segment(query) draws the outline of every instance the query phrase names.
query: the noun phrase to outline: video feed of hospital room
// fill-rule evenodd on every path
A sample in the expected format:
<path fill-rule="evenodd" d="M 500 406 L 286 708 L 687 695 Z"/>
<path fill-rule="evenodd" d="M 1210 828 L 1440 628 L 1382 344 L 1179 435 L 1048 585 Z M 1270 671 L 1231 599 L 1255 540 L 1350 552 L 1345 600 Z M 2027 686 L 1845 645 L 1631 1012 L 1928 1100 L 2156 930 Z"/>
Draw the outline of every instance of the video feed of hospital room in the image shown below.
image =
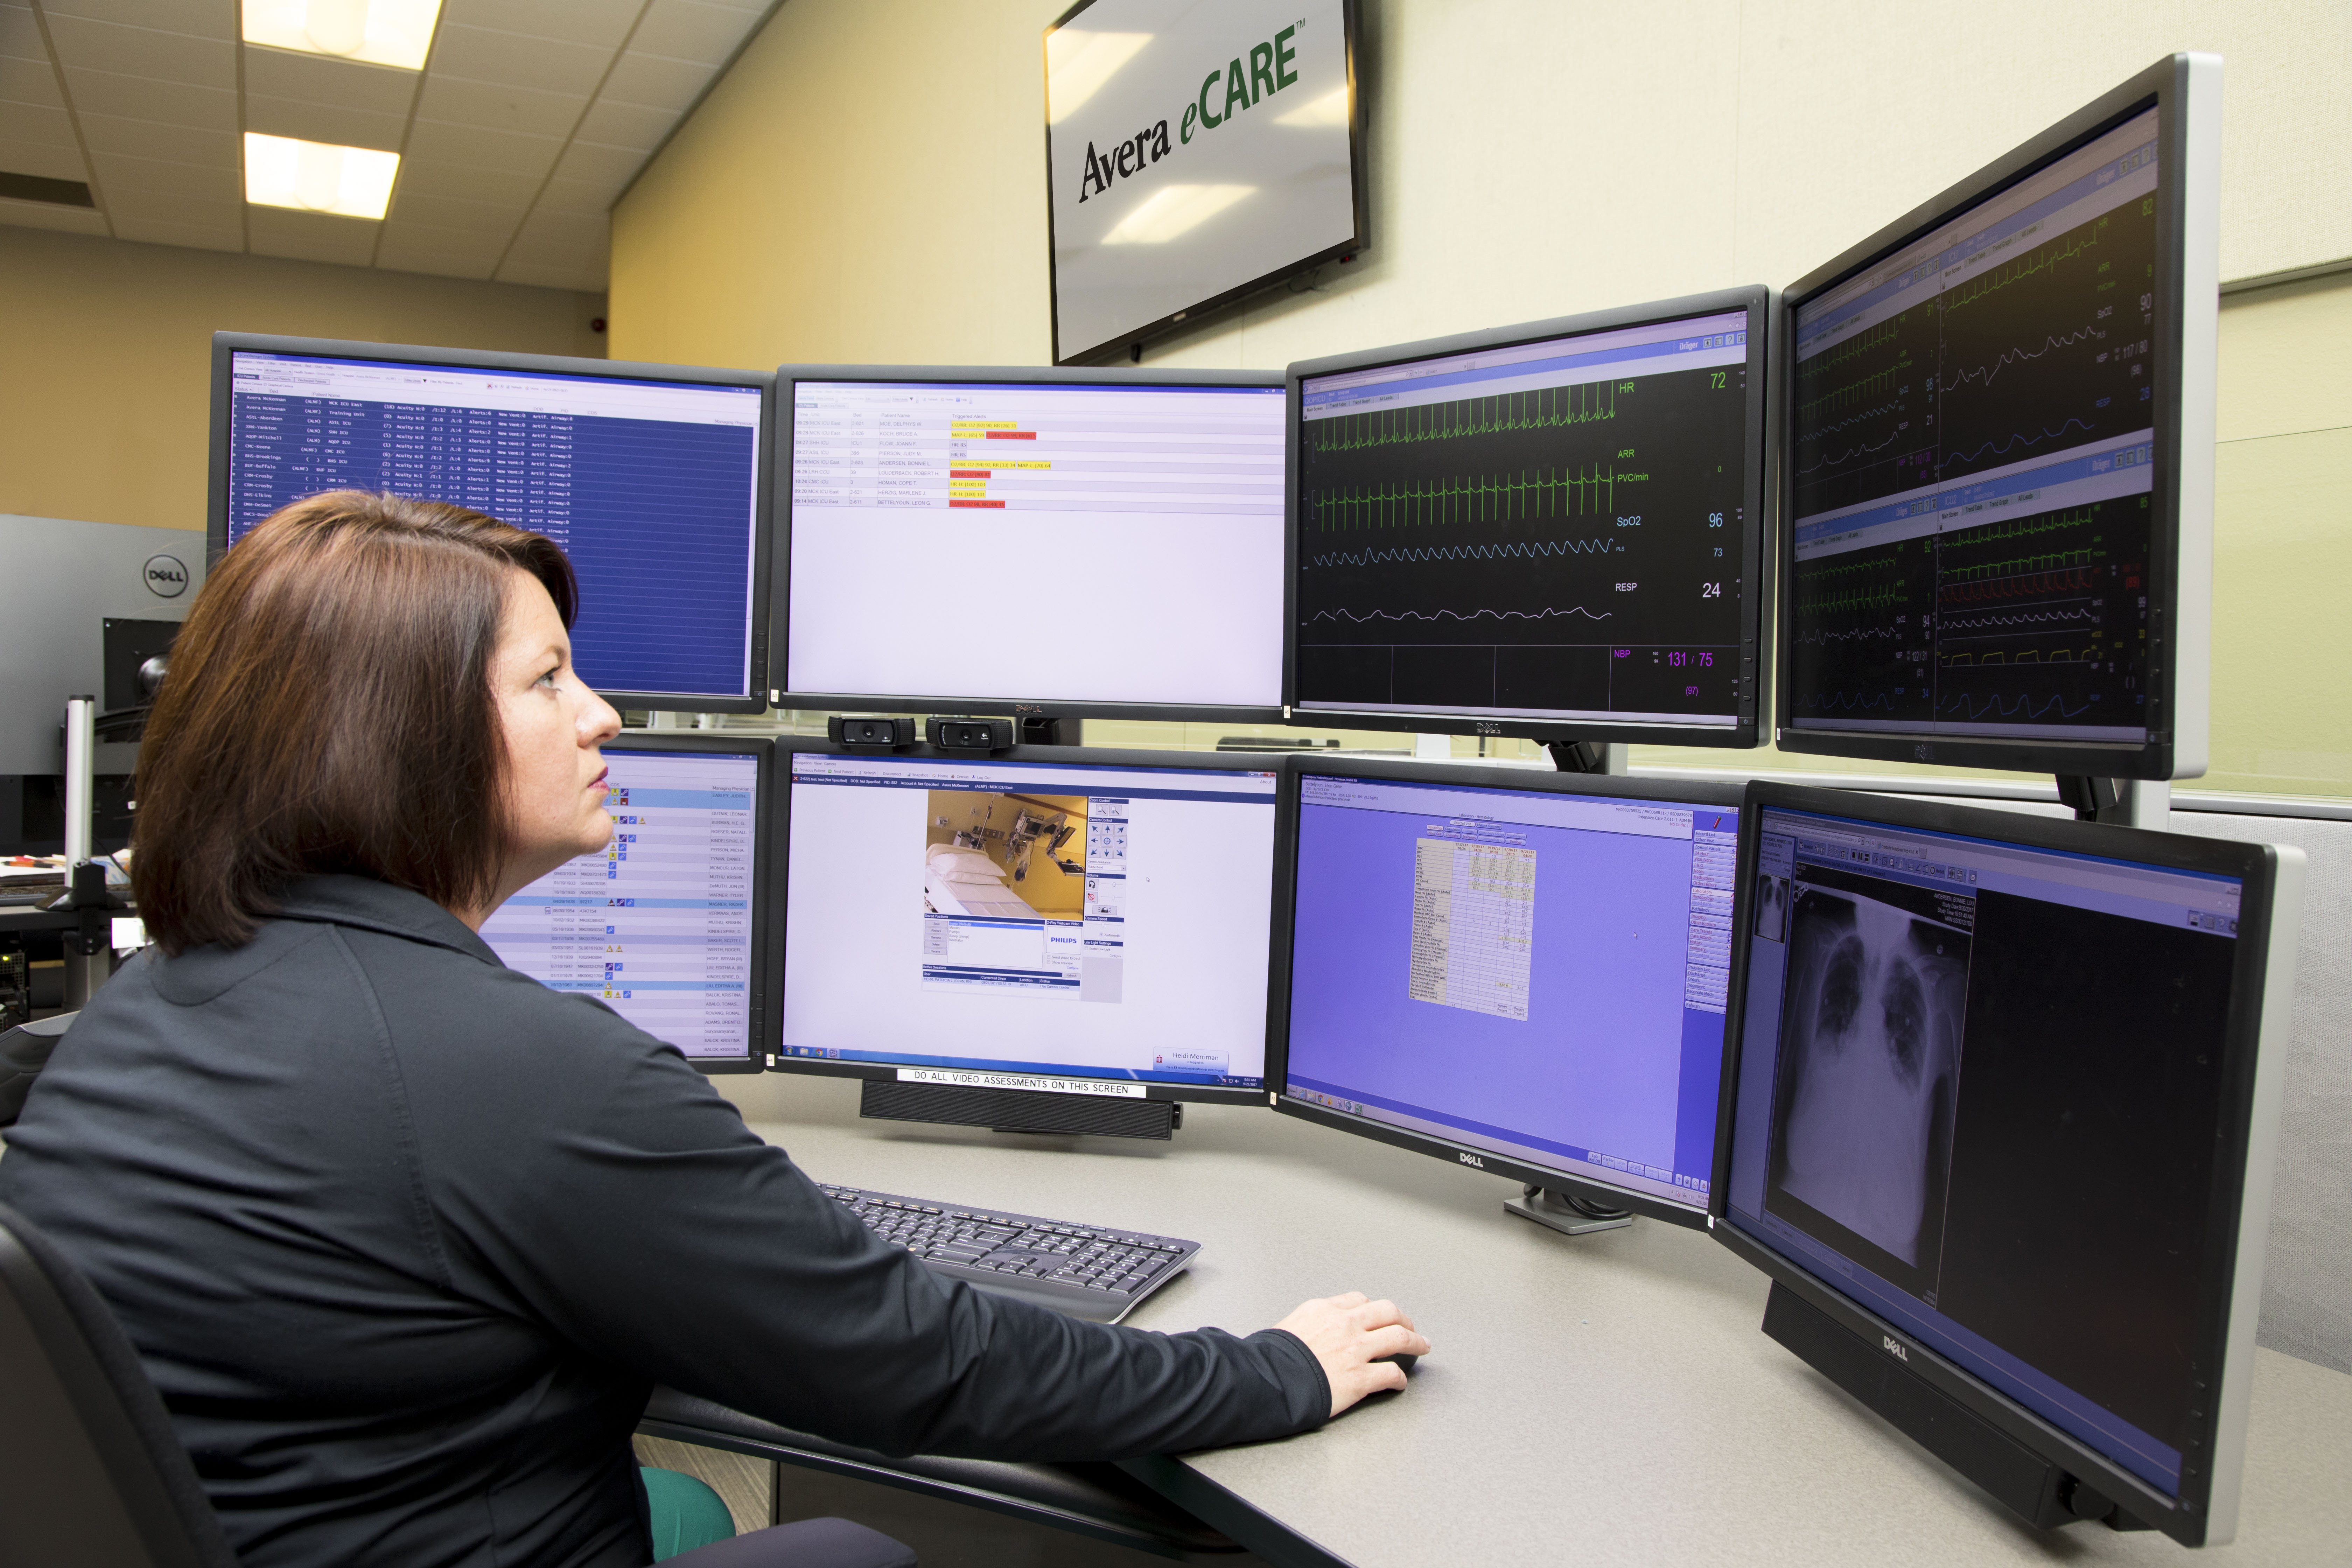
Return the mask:
<path fill-rule="evenodd" d="M 922 883 L 926 913 L 999 918 L 1078 921 L 1085 914 L 1085 850 L 1087 807 L 1087 797 L 967 791 L 929 791 Z"/>

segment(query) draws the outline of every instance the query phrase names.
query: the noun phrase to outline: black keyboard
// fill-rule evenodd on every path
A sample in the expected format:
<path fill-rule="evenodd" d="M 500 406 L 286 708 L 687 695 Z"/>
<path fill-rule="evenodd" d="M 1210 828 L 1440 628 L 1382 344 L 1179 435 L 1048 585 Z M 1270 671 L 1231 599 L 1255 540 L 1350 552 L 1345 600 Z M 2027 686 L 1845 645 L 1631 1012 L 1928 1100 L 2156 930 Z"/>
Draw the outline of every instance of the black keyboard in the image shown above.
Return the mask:
<path fill-rule="evenodd" d="M 820 1184 L 822 1190 L 851 1210 L 877 1235 L 916 1254 L 934 1273 L 1001 1295 L 1021 1299 L 1092 1321 L 1113 1322 L 1185 1268 L 1202 1244 L 1111 1227 L 1041 1218 Z"/>

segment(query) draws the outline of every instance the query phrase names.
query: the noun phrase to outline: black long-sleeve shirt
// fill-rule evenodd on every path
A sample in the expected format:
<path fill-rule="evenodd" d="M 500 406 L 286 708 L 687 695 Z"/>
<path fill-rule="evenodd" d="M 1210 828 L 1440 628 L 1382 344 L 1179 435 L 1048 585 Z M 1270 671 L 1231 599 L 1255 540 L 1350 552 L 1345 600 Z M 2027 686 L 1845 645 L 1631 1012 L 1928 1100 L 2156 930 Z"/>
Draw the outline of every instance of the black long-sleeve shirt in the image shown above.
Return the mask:
<path fill-rule="evenodd" d="M 1325 1418 L 1329 1389 L 1310 1352 L 1286 1332 L 1160 1334 L 1087 1323 L 940 1281 L 826 1198 L 674 1051 L 588 998 L 560 994 L 503 967 L 481 939 L 423 897 L 362 879 L 333 876 L 300 882 L 247 946 L 142 956 L 105 986 L 58 1047 L 0 1160 L 0 1197 L 48 1232 L 89 1274 L 139 1350 L 245 1564 L 644 1564 L 651 1560 L 628 1436 L 656 1380 L 772 1420 L 881 1450 L 1026 1458 L 1116 1458 L 1285 1436 Z"/>

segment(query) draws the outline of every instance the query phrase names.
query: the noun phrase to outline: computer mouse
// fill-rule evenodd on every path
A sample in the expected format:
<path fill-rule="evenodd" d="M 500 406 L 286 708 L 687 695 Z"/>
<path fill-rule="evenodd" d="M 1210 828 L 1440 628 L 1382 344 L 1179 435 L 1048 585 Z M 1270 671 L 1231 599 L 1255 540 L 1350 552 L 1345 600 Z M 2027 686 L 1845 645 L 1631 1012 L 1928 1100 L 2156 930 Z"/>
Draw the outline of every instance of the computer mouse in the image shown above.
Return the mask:
<path fill-rule="evenodd" d="M 1395 1354 L 1373 1359 L 1375 1363 L 1389 1363 L 1398 1365 L 1410 1377 L 1418 1360 L 1418 1355 L 1408 1352 L 1399 1352 Z"/>

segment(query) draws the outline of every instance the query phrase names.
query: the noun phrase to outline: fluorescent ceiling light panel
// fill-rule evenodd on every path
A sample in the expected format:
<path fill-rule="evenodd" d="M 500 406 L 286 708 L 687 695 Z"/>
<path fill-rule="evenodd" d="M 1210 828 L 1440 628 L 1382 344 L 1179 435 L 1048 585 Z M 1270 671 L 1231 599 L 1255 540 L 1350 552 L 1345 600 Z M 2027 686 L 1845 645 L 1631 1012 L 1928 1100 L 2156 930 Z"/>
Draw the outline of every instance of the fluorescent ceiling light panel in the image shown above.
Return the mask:
<path fill-rule="evenodd" d="M 1161 244 L 1180 237 L 1255 191 L 1255 186 L 1237 184 L 1172 184 L 1163 188 L 1138 206 L 1104 237 L 1105 245 Z"/>
<path fill-rule="evenodd" d="M 1062 27 L 1050 36 L 1047 47 L 1048 123 L 1058 124 L 1084 106 L 1131 58 L 1153 39 L 1150 33 L 1102 32 Z"/>
<path fill-rule="evenodd" d="M 1344 85 L 1276 119 L 1276 125 L 1307 128 L 1336 127 L 1347 124 L 1349 118 L 1349 89 Z"/>
<path fill-rule="evenodd" d="M 398 153 L 247 132 L 245 136 L 246 198 L 251 204 L 333 214 L 366 219 L 381 219 L 386 211 L 400 162 Z"/>
<path fill-rule="evenodd" d="M 242 37 L 247 43 L 336 57 L 412 70 L 422 70 L 428 55 L 442 0 L 242 0 Z"/>

